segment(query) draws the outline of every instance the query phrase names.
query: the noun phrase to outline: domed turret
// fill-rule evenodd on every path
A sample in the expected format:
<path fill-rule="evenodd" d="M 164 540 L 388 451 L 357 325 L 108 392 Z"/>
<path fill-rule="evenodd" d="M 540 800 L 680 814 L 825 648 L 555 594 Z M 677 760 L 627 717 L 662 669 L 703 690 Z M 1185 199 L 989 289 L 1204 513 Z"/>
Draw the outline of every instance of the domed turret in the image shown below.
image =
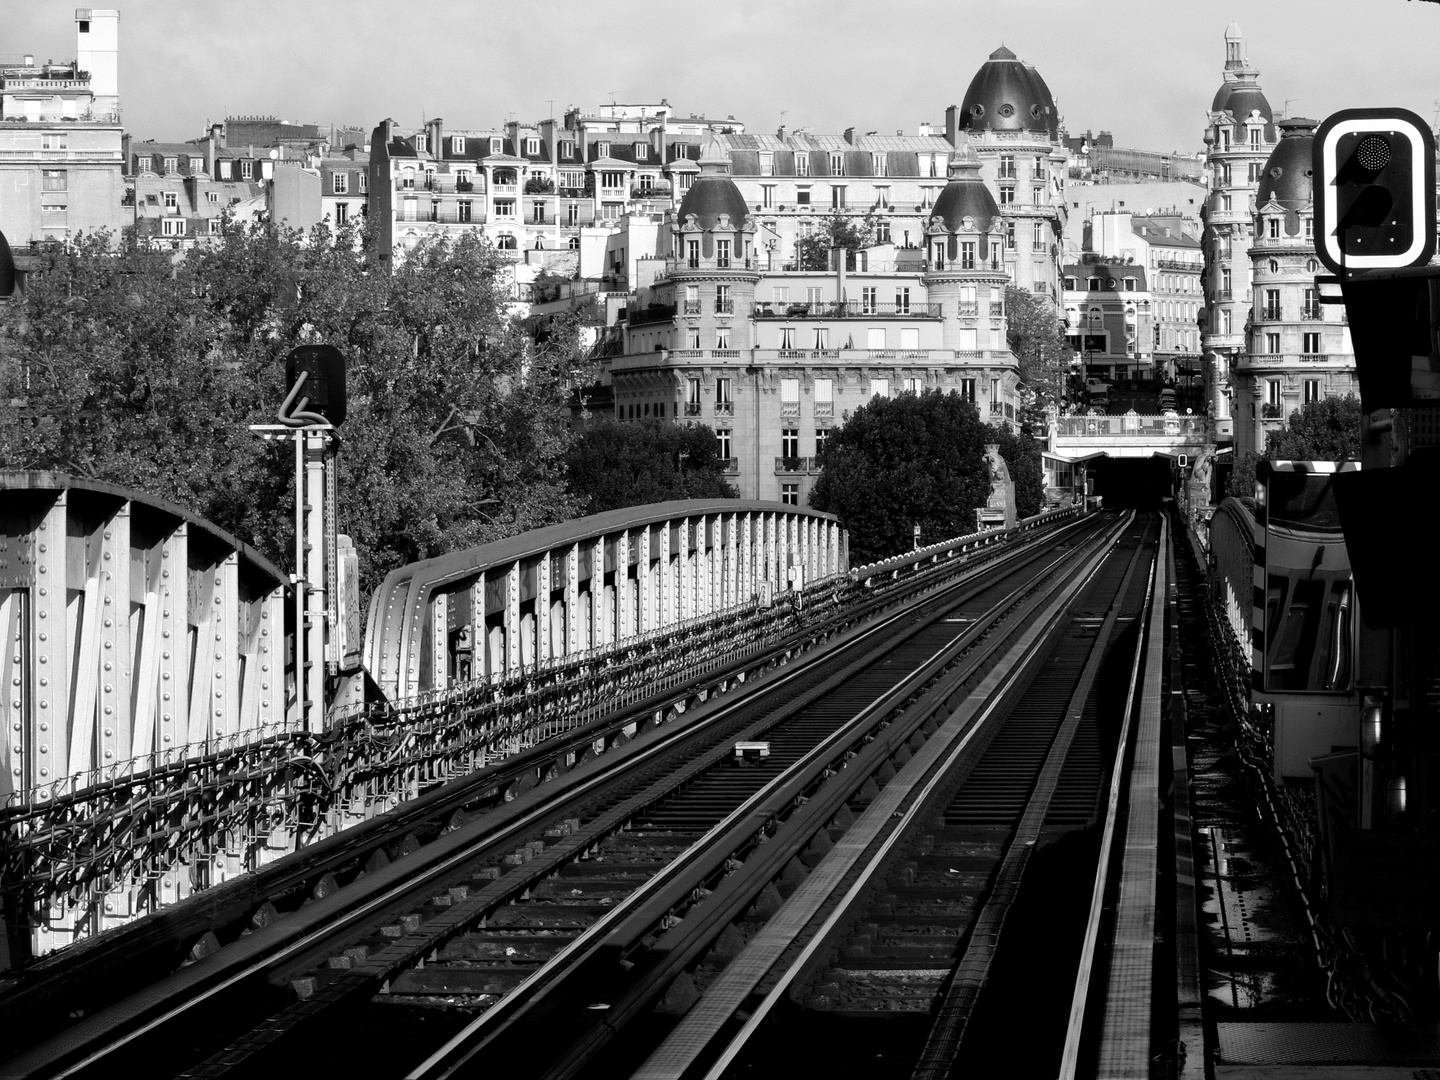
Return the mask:
<path fill-rule="evenodd" d="M 1001 45 L 989 58 L 973 78 L 963 100 L 960 118 L 961 129 L 972 131 L 1027 131 L 1044 132 L 1053 138 L 1058 134 L 1058 117 L 1053 98 L 1044 81 L 1033 66 L 1022 62 L 1007 48 Z"/>
<path fill-rule="evenodd" d="M 1279 122 L 1281 133 L 1280 141 L 1265 163 L 1256 192 L 1256 208 L 1262 208 L 1274 200 L 1287 210 L 1287 224 L 1290 216 L 1310 205 L 1313 195 L 1312 151 L 1316 121 L 1303 118 L 1290 118 Z"/>
<path fill-rule="evenodd" d="M 990 233 L 992 221 L 1000 217 L 998 205 L 980 176 L 981 161 L 968 139 L 960 135 L 958 143 L 949 160 L 949 182 L 937 199 L 931 212 L 931 221 L 938 217 L 944 222 L 944 231 L 953 233 L 962 230 L 966 218 L 971 219 L 973 232 Z"/>
<path fill-rule="evenodd" d="M 722 215 L 728 215 L 730 229 L 740 229 L 748 216 L 748 205 L 730 175 L 730 159 L 714 136 L 710 134 L 702 145 L 699 160 L 701 172 L 684 197 L 677 213 L 677 222 L 686 223 L 693 214 L 700 229 L 709 230 L 714 228 Z"/>

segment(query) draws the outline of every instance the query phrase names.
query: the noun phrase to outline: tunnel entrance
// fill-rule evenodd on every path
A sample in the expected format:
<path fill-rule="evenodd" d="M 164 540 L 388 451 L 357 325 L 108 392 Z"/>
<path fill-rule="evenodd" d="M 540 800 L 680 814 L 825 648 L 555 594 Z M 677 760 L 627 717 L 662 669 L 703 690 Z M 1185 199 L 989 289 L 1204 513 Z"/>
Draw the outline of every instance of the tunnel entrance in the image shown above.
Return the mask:
<path fill-rule="evenodd" d="M 1089 474 L 1093 479 L 1093 494 L 1102 497 L 1104 508 L 1159 509 L 1162 499 L 1174 495 L 1172 458 L 1164 456 L 1117 458 L 1106 456 L 1092 460 L 1089 464 Z"/>

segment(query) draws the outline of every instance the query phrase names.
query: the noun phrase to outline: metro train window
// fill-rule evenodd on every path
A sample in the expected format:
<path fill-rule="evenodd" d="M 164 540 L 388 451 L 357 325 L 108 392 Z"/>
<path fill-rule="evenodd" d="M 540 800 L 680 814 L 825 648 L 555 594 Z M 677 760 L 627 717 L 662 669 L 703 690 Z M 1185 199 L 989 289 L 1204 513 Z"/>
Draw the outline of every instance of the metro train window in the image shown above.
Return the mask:
<path fill-rule="evenodd" d="M 1268 528 L 1292 527 L 1311 531 L 1340 532 L 1341 526 L 1329 473 L 1277 472 L 1270 473 L 1267 483 L 1267 508 Z"/>

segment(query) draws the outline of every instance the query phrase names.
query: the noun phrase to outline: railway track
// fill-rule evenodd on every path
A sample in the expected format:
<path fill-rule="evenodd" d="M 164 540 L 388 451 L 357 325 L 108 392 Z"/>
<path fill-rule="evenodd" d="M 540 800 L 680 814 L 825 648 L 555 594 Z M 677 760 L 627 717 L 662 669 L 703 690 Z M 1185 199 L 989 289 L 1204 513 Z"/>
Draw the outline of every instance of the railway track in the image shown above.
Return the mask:
<path fill-rule="evenodd" d="M 178 1070 L 219 1050 L 196 1074 L 246 1069 L 269 1045 L 291 1041 L 299 1010 L 309 1019 L 379 990 L 389 1003 L 443 1000 L 478 1010 L 518 989 L 516 973 L 567 948 L 620 908 L 616 900 L 643 879 L 652 905 L 665 903 L 663 921 L 702 895 L 748 854 L 758 838 L 873 736 L 824 739 L 824 721 L 805 734 L 803 724 L 769 735 L 789 706 L 747 697 L 712 704 L 684 722 L 643 733 L 632 743 L 496 806 L 508 782 L 503 770 L 471 781 L 464 793 L 438 793 L 345 843 L 346 834 L 268 878 L 281 886 L 266 894 L 266 880 L 247 882 L 249 893 L 215 897 L 211 904 L 242 908 L 260 896 L 250 933 L 108 1007 L 0 1067 L 5 1075 L 88 1075 L 143 1061 L 148 1072 L 164 1061 Z M 857 651 L 872 657 L 904 652 L 918 625 L 912 610 L 881 617 L 847 632 L 832 656 L 814 662 L 793 663 L 765 681 L 798 709 L 842 678 L 837 674 Z M 958 612 L 968 624 L 1002 586 L 920 582 L 934 592 L 921 605 Z M 1072 525 L 998 558 L 995 569 L 1012 575 L 1077 542 L 1095 523 Z M 731 805 L 728 830 L 742 842 L 718 862 L 687 842 L 700 833 L 706 816 Z M 621 725 L 536 748 L 530 755 L 541 762 L 585 757 L 586 742 L 607 737 L 625 743 Z M 720 768 L 738 735 L 767 735 L 771 756 L 747 769 Z M 563 891 L 554 925 L 528 925 L 517 896 L 533 900 Z M 653 887 L 655 867 L 675 865 L 668 893 Z M 85 950 L 81 970 L 103 971 L 103 950 Z M 505 956 L 504 971 L 481 975 L 484 959 Z M 136 950 L 140 969 L 165 963 Z M 236 1030 L 246 1033 L 228 1046 L 215 1033 Z M 893 684 L 900 660 L 875 678 Z M 445 983 L 436 974 L 449 969 L 469 973 Z M 328 1031 L 328 1016 L 299 1026 Z M 491 806 L 491 812 L 465 823 L 466 813 Z M 276 900 L 304 903 L 285 915 Z"/>

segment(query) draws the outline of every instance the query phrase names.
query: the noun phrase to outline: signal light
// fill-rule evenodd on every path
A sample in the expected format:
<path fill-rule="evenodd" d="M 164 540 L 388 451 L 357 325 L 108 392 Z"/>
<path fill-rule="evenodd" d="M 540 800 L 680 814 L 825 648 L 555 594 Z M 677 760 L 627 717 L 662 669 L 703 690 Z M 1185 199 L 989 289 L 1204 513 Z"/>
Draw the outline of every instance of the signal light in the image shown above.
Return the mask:
<path fill-rule="evenodd" d="M 292 350 L 286 360 L 286 385 L 293 388 L 303 373 L 306 381 L 299 395 L 308 400 L 305 411 L 317 413 L 334 426 L 342 425 L 346 411 L 345 360 L 339 349 L 330 345 L 303 345 Z"/>
<path fill-rule="evenodd" d="M 1440 267 L 1426 267 L 1391 271 L 1376 271 L 1359 278 L 1341 278 L 1341 288 L 1349 324 L 1362 406 L 1367 413 L 1380 408 L 1401 408 L 1440 403 Z"/>
<path fill-rule="evenodd" d="M 1437 238 L 1432 200 L 1435 187 L 1435 140 L 1427 124 L 1412 111 L 1400 109 L 1348 109 L 1332 114 L 1317 129 L 1313 144 L 1312 163 L 1317 254 L 1323 264 L 1343 277 L 1350 272 L 1424 265 L 1433 256 Z"/>

